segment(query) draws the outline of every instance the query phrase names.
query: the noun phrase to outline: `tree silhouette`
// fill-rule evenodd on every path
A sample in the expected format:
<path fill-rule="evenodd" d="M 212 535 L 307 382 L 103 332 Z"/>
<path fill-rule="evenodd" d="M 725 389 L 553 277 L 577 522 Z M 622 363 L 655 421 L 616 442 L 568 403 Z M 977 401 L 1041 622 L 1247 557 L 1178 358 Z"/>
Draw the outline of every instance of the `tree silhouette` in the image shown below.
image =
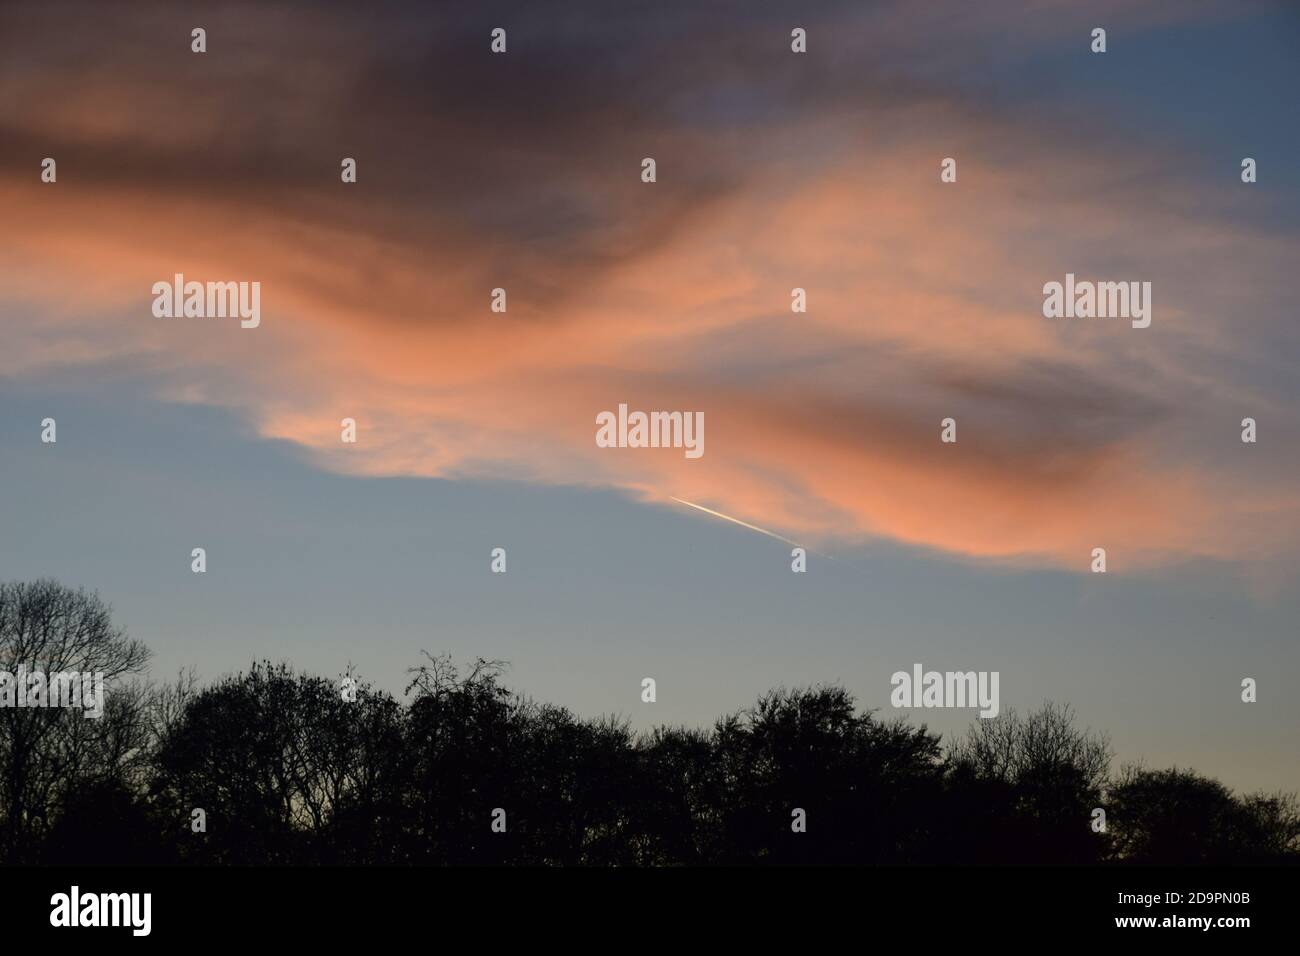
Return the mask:
<path fill-rule="evenodd" d="M 264 662 L 193 696 L 158 748 L 152 791 L 156 803 L 187 833 L 184 842 L 198 859 L 224 863 L 330 861 L 380 857 L 393 841 L 401 773 L 402 715 L 396 699 L 359 683 L 354 700 L 346 699 L 336 684 L 323 678 L 296 674 L 287 665 Z M 211 826 L 206 833 L 192 833 L 191 819 L 194 808 L 202 808 Z"/>
<path fill-rule="evenodd" d="M 1008 707 L 999 717 L 974 721 L 966 735 L 954 743 L 949 752 L 950 798 L 964 809 L 960 832 L 949 831 L 947 844 L 974 860 L 1008 863 L 1081 863 L 1099 860 L 1108 852 L 1107 838 L 1088 827 L 1092 809 L 1102 806 L 1112 751 L 1107 737 L 1075 726 L 1071 708 L 1048 703 L 1025 717 Z"/>
<path fill-rule="evenodd" d="M 159 687 L 136 679 L 148 654 L 113 625 L 99 598 L 45 581 L 0 586 L 0 649 L 11 659 L 63 669 L 102 669 L 113 684 L 102 720 L 87 720 L 75 711 L 5 708 L 0 715 L 0 861 L 83 863 L 626 865 L 985 863 L 1246 863 L 1300 860 L 1300 807 L 1292 794 L 1237 796 L 1222 784 L 1188 770 L 1124 769 L 1112 780 L 1108 738 L 1076 725 L 1070 707 L 1047 703 L 1036 712 L 979 720 L 945 752 L 936 733 L 860 710 L 848 690 L 834 685 L 769 691 L 747 709 L 721 717 L 708 729 L 661 727 L 636 735 L 621 717 L 580 718 L 566 708 L 520 696 L 503 685 L 504 662 L 479 659 L 462 672 L 450 658 L 429 656 L 411 671 L 404 702 L 347 673 L 347 684 L 265 661 L 201 688 L 191 672 Z M 1095 833 L 1090 825 L 1096 807 L 1107 810 L 1108 833 Z M 206 829 L 191 826 L 198 809 L 204 810 Z M 799 810 L 807 828 L 791 827 Z"/>
<path fill-rule="evenodd" d="M 1238 800 L 1223 784 L 1185 769 L 1150 770 L 1126 766 L 1111 793 L 1111 825 L 1115 834 L 1116 850 L 1123 859 L 1143 863 L 1212 864 L 1262 862 L 1300 853 L 1300 813 L 1294 796 L 1257 794 Z"/>
<path fill-rule="evenodd" d="M 723 719 L 715 725 L 707 790 L 713 802 L 709 825 L 718 835 L 703 835 L 706 841 L 715 843 L 711 863 L 905 862 L 913 855 L 926 828 L 923 813 L 937 798 L 942 784 L 939 739 L 924 728 L 911 728 L 901 721 L 881 723 L 870 713 L 857 714 L 851 693 L 840 687 L 821 687 L 802 690 L 776 690 L 763 696 L 752 709 Z M 806 833 L 793 832 L 793 810 L 802 808 L 808 821 Z"/>
<path fill-rule="evenodd" d="M 0 857 L 15 862 L 32 860 L 60 805 L 71 803 L 70 790 L 84 781 L 128 782 L 139 767 L 147 741 L 142 688 L 127 684 L 125 679 L 144 670 L 149 651 L 111 623 L 110 608 L 94 594 L 44 579 L 28 583 L 0 583 L 0 668 L 38 670 L 51 674 L 63 672 L 102 673 L 109 692 L 103 718 L 87 719 L 82 710 L 47 707 L 8 707 L 0 709 Z"/>

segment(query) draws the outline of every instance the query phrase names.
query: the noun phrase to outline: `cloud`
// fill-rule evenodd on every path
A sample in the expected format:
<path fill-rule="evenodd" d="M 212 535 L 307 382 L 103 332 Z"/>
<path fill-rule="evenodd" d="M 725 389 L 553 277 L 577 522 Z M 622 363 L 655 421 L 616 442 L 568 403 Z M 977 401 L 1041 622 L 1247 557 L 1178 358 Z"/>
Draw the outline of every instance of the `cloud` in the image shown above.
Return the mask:
<path fill-rule="evenodd" d="M 1255 378 L 1277 355 L 1259 343 L 1293 343 L 1284 293 L 1296 243 L 1223 213 L 1190 213 L 1180 198 L 1197 185 L 1170 160 L 1171 143 L 1121 151 L 1107 136 L 1085 145 L 988 105 L 978 110 L 952 80 L 979 66 L 960 50 L 943 66 L 918 36 L 968 28 L 976 49 L 997 18 L 935 21 L 883 5 L 830 8 L 823 39 L 841 51 L 804 69 L 786 50 L 786 14 L 766 7 L 727 32 L 719 15 L 664 16 L 646 31 L 643 11 L 549 21 L 531 8 L 515 8 L 509 57 L 497 60 L 461 41 L 487 32 L 475 18 L 360 21 L 343 6 L 310 21 L 241 7 L 212 19 L 209 54 L 144 55 L 181 23 L 159 6 L 132 41 L 86 44 L 49 61 L 25 54 L 14 68 L 33 92 L 9 115 L 0 197 L 12 225 L 3 241 L 11 348 L 0 359 L 0 375 L 129 362 L 169 399 L 228 405 L 244 412 L 264 437 L 298 443 L 327 468 L 367 475 L 491 477 L 619 487 L 652 503 L 686 499 L 800 539 L 831 542 L 881 537 L 971 558 L 1084 567 L 1091 547 L 1106 546 L 1116 567 L 1200 557 L 1259 560 L 1296 546 L 1295 455 L 1237 442 L 1238 420 L 1260 408 L 1279 444 L 1300 432 L 1289 396 Z M 1154 326 L 1043 319 L 1041 284 L 1067 272 L 1155 282 Z M 261 281 L 264 325 L 253 333 L 219 320 L 154 320 L 149 286 L 178 272 L 193 278 Z M 705 411 L 706 455 L 595 448 L 595 415 L 624 401 L 634 408 Z M 60 158 L 60 183 L 43 187 L 32 172 L 44 154 Z M 880 41 L 871 24 L 899 42 L 870 61 L 847 55 Z M 1248 241 L 1254 253 L 1239 269 L 1210 271 Z M 339 184 L 338 160 L 358 156 L 360 183 Z M 938 160 L 959 156 L 959 183 L 939 184 Z M 341 417 L 360 422 L 360 446 L 339 444 Z M 1060 28 L 1035 15 L 1032 42 L 1054 42 Z M 659 183 L 639 182 L 640 158 L 658 159 Z M 939 443 L 939 421 L 958 419 L 958 444 Z M 808 314 L 789 312 L 792 287 L 808 289 Z M 489 291 L 508 289 L 509 313 L 489 312 Z M 1258 334 L 1244 342 L 1234 316 L 1248 314 Z M 14 101 L 14 73 L 0 89 Z"/>

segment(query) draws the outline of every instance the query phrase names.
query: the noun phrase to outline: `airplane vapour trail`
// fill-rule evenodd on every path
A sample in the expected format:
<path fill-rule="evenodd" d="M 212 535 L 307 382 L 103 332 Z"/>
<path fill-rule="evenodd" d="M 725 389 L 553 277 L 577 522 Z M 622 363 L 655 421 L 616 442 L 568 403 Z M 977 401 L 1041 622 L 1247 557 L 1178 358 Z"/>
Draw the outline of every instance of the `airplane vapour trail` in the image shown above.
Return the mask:
<path fill-rule="evenodd" d="M 799 543 L 757 526 L 698 504 L 681 499 L 674 496 L 669 496 L 675 501 L 714 516 L 795 546 L 800 547 Z"/>

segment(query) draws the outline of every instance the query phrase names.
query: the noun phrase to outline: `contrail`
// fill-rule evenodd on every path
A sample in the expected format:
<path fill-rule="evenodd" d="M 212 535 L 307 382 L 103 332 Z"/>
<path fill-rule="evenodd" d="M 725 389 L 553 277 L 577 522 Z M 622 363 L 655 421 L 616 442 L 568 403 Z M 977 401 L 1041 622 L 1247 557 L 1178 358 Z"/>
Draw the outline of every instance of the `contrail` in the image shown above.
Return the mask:
<path fill-rule="evenodd" d="M 799 543 L 757 526 L 698 504 L 681 499 L 674 496 L 669 496 L 675 501 L 714 516 L 795 546 L 800 547 Z"/>

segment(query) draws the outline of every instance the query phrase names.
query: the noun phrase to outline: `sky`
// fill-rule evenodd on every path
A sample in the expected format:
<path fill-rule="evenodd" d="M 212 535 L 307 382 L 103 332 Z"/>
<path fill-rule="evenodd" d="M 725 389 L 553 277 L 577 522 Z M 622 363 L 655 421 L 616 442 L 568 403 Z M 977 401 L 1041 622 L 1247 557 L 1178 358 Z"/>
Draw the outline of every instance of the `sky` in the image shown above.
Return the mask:
<path fill-rule="evenodd" d="M 1297 615 L 1300 542 L 1300 345 L 1293 291 L 1300 211 L 1294 90 L 1300 87 L 1300 10 L 1273 3 L 565 3 L 175 4 L 10 3 L 0 7 L 0 581 L 47 576 L 100 592 L 126 630 L 152 648 L 154 677 L 192 666 L 208 681 L 263 657 L 334 675 L 350 664 L 397 694 L 423 651 L 508 660 L 511 686 L 585 715 L 624 714 L 635 725 L 706 724 L 772 688 L 838 681 L 886 717 L 895 670 L 999 670 L 1002 708 L 1070 702 L 1082 723 L 1110 734 L 1120 762 L 1197 768 L 1239 789 L 1300 789 Z M 1042 286 L 1065 277 L 1152 283 L 1153 321 L 1044 318 Z M 596 414 L 618 408 L 703 411 L 706 451 L 596 447 Z M 179 273 L 200 281 L 260 281 L 262 322 L 154 316 L 152 285 Z M 689 500 L 807 547 L 808 572 L 792 574 L 789 544 L 680 504 Z M 974 710 L 911 711 L 945 735 L 961 731 Z M 340 442 L 341 418 L 357 420 L 358 442 Z M 508 573 L 489 571 L 494 547 L 507 549 Z M 207 549 L 207 573 L 191 573 L 192 548 Z M 342 158 L 357 159 L 357 183 L 340 181 Z M 1258 182 L 1241 182 L 1242 157 L 1257 160 Z M 1244 677 L 1258 680 L 1258 702 L 1240 701 Z M 940 421 L 956 419 L 957 443 L 940 442 Z M 1107 549 L 1107 573 L 1090 572 L 1094 547 Z M 790 51 L 792 28 L 807 30 L 807 53 Z M 1258 442 L 1241 442 L 1242 418 L 1257 420 Z M 207 53 L 191 52 L 192 28 L 207 30 Z M 957 159 L 957 182 L 940 182 L 943 158 Z M 57 182 L 41 182 L 42 158 L 57 159 Z M 1107 29 L 1107 52 L 1090 52 L 1094 27 Z M 507 52 L 490 51 L 492 28 L 507 30 Z M 807 290 L 807 312 L 791 312 L 792 288 Z M 45 417 L 57 420 L 57 443 L 40 442 Z M 657 680 L 657 701 L 641 702 L 642 678 Z M 656 182 L 642 182 L 642 158 L 656 159 Z M 489 308 L 496 287 L 508 292 L 506 313 Z"/>

